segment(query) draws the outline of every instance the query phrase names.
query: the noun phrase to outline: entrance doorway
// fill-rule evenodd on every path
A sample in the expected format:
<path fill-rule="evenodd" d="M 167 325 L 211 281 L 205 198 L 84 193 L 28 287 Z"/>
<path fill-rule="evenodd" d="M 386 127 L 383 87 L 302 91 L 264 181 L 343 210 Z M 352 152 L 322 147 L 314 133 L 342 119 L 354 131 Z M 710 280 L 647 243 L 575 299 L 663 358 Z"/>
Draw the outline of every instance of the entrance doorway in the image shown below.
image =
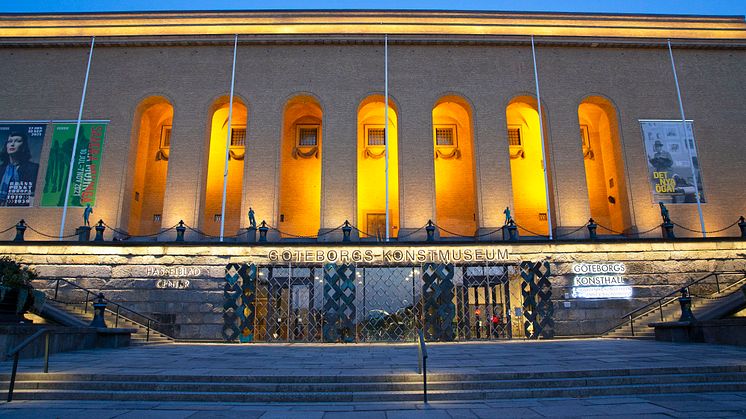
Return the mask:
<path fill-rule="evenodd" d="M 420 265 L 396 266 L 374 266 L 362 264 L 291 265 L 279 264 L 258 267 L 255 281 L 256 287 L 255 306 L 246 310 L 257 314 L 251 319 L 254 342 L 393 342 L 416 341 L 419 330 L 426 330 L 432 340 L 460 341 L 509 339 L 520 334 L 520 320 L 511 315 L 511 307 L 521 307 L 520 277 L 511 265 L 460 265 L 431 263 Z M 433 334 L 437 328 L 437 337 Z"/>

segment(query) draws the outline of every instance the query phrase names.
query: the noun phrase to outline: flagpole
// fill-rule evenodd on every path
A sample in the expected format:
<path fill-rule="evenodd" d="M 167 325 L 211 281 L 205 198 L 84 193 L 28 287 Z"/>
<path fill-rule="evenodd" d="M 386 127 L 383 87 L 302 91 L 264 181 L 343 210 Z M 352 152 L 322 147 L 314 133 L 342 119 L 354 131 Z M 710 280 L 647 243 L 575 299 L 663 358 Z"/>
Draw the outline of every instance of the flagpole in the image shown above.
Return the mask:
<path fill-rule="evenodd" d="M 545 185 L 545 192 L 547 215 L 549 240 L 552 240 L 553 235 L 551 207 L 550 201 L 549 190 L 550 187 L 548 179 L 547 163 L 545 147 L 542 110 L 538 75 L 534 42 L 534 37 L 532 34 L 531 39 L 532 56 L 535 80 L 535 86 L 537 98 L 537 106 L 538 112 L 541 144 L 542 156 L 542 162 Z"/>
<path fill-rule="evenodd" d="M 226 142 L 224 166 L 223 187 L 222 197 L 221 216 L 219 240 L 222 242 L 224 238 L 225 214 L 227 187 L 228 170 L 229 162 L 229 152 L 231 143 L 232 125 L 232 116 L 235 78 L 236 56 L 238 35 L 236 34 L 234 38 L 234 44 L 232 70 L 229 104 L 229 111 Z"/>
<path fill-rule="evenodd" d="M 76 153 L 78 138 L 80 131 L 82 116 L 84 105 L 92 58 L 95 41 L 95 36 L 93 36 L 91 42 L 84 83 L 77 121 L 70 161 L 65 196 L 63 204 L 63 209 L 59 234 L 59 240 L 62 241 L 63 239 L 67 213 L 70 188 L 75 159 L 76 161 Z"/>
<path fill-rule="evenodd" d="M 388 130 L 389 122 L 388 117 L 389 105 L 388 82 L 388 40 L 387 35 L 385 35 L 384 44 L 385 66 L 385 106 L 384 115 L 385 123 L 384 132 L 385 154 L 385 201 L 386 241 L 389 241 L 390 237 L 390 222 L 389 199 L 389 137 Z"/>
<path fill-rule="evenodd" d="M 684 140 L 692 169 L 692 173 L 695 192 L 695 196 L 698 210 L 702 234 L 703 238 L 706 238 L 706 232 L 701 203 L 698 178 L 693 159 L 692 150 L 689 146 L 688 141 L 686 122 L 679 84 L 674 59 L 672 52 L 670 38 L 667 42 L 673 73 L 675 82 L 683 129 Z M 692 128 L 692 140 L 694 143 L 694 133 Z"/>

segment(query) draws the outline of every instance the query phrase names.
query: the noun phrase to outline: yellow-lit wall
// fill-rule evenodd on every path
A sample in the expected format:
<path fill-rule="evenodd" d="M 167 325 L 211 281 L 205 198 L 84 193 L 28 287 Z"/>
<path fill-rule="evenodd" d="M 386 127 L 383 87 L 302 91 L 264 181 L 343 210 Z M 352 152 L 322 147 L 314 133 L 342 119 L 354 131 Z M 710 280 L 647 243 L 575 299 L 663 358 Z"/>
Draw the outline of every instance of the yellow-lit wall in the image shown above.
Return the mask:
<path fill-rule="evenodd" d="M 385 213 L 386 188 L 385 183 L 385 157 L 372 158 L 365 155 L 365 126 L 370 124 L 375 125 L 384 125 L 384 113 L 385 109 L 383 98 L 375 96 L 367 99 L 359 109 L 357 129 L 358 133 L 357 182 L 357 220 L 356 224 L 359 229 L 365 231 L 367 214 L 372 213 Z M 389 233 L 391 237 L 397 237 L 399 226 L 398 171 L 398 155 L 397 114 L 390 102 L 388 115 L 389 167 Z M 381 151 L 383 147 L 375 147 L 375 154 Z M 360 237 L 366 237 L 362 233 Z"/>
<path fill-rule="evenodd" d="M 439 147 L 435 142 L 435 135 L 433 129 L 433 143 L 436 151 L 434 163 L 435 171 L 436 215 L 436 223 L 446 230 L 461 235 L 473 235 L 477 229 L 474 179 L 475 181 L 471 116 L 469 106 L 462 99 L 455 97 L 446 97 L 432 110 L 433 125 L 456 125 L 457 148 L 460 155 L 452 158 L 443 158 L 441 154 L 450 155 L 455 147 Z M 443 237 L 453 236 L 449 232 L 441 230 L 439 234 Z"/>
<path fill-rule="evenodd" d="M 521 125 L 522 145 L 525 158 L 511 158 L 511 172 L 514 206 L 511 210 L 513 218 L 518 225 L 532 232 L 544 235 L 548 234 L 548 222 L 539 218 L 539 213 L 547 213 L 546 186 L 543 173 L 541 140 L 539 118 L 536 108 L 520 98 L 515 100 L 507 107 L 506 114 L 508 126 Z M 519 235 L 533 235 L 528 231 L 519 229 Z"/>
<path fill-rule="evenodd" d="M 320 106 L 312 97 L 302 96 L 291 99 L 285 109 L 283 123 L 283 136 L 280 159 L 280 177 L 279 209 L 280 217 L 277 228 L 283 232 L 291 235 L 312 236 L 317 235 L 320 225 L 321 171 L 321 151 L 323 130 L 321 126 L 322 120 L 322 112 Z M 293 156 L 293 150 L 296 145 L 297 126 L 306 124 L 319 125 L 318 144 L 318 153 L 314 156 L 306 158 L 299 155 Z M 309 153 L 311 149 L 304 147 L 299 151 Z"/>
<path fill-rule="evenodd" d="M 171 125 L 173 118 L 173 107 L 164 98 L 148 98 L 139 107 L 140 119 L 136 121 L 137 143 L 132 189 L 128 192 L 130 203 L 127 230 L 131 235 L 145 235 L 157 233 L 161 227 L 161 222 L 154 221 L 154 214 L 162 214 L 168 164 L 168 159 L 155 159 L 160 148 L 162 126 Z M 164 154 L 168 155 L 168 150 L 164 150 Z M 139 199 L 135 200 L 138 193 Z"/>
<path fill-rule="evenodd" d="M 592 97 L 586 99 L 578 108 L 579 124 L 588 126 L 591 153 L 587 153 L 584 160 L 591 213 L 592 218 L 599 224 L 618 232 L 622 232 L 629 227 L 629 208 L 625 181 L 621 171 L 623 166 L 618 137 L 618 128 L 616 120 L 616 114 L 612 106 L 604 98 Z M 613 234 L 606 229 L 599 228 L 599 234 Z M 613 197 L 615 202 L 611 203 L 608 197 Z"/>
<path fill-rule="evenodd" d="M 221 214 L 225 161 L 225 150 L 228 132 L 227 127 L 229 112 L 229 103 L 224 103 L 215 110 L 211 119 L 208 161 L 201 230 L 206 233 L 215 236 L 220 234 L 220 221 L 215 221 L 215 214 Z M 230 158 L 228 166 L 228 175 L 226 197 L 224 236 L 236 235 L 240 225 L 244 160 Z M 247 108 L 239 102 L 234 100 L 232 119 L 232 126 L 246 126 L 247 120 Z M 246 149 L 235 149 L 231 150 L 238 155 L 245 155 Z"/>

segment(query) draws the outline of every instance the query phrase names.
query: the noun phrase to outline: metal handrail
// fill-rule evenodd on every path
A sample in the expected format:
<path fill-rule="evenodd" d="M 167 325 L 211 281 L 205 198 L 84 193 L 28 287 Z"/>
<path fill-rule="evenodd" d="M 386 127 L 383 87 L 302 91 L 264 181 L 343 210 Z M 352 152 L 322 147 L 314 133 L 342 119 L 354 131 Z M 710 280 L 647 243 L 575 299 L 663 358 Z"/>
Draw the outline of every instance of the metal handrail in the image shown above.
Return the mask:
<path fill-rule="evenodd" d="M 146 342 L 148 342 L 150 337 L 151 323 L 159 323 L 158 321 L 120 304 L 103 296 L 103 300 L 116 306 L 116 312 L 108 308 L 106 310 L 115 315 L 115 327 L 119 326 L 118 325 L 120 314 L 120 309 L 123 309 L 145 319 L 147 324 L 143 324 L 131 318 L 122 315 L 122 317 L 129 321 L 145 328 L 146 328 Z M 86 299 L 84 303 L 84 313 L 87 313 L 87 310 L 90 294 L 96 295 L 96 292 L 90 290 L 63 278 L 55 278 L 56 282 L 53 301 L 61 302 L 63 301 L 58 300 L 59 281 L 63 281 L 68 284 L 76 288 L 86 292 Z"/>
<path fill-rule="evenodd" d="M 49 334 L 50 330 L 46 328 L 42 328 L 19 344 L 15 348 L 8 352 L 8 356 L 13 356 L 13 363 L 7 398 L 7 402 L 11 402 L 13 394 L 17 371 L 20 353 L 23 349 L 42 335 L 46 336 L 45 345 L 44 368 L 44 373 L 48 373 L 49 350 L 50 346 L 50 339 Z"/>
<path fill-rule="evenodd" d="M 634 320 L 645 316 L 659 309 L 662 317 L 662 307 L 667 305 L 679 298 L 673 296 L 680 293 L 682 289 L 686 289 L 703 281 L 711 277 L 715 277 L 718 293 L 720 293 L 732 287 L 735 283 L 721 290 L 718 278 L 719 275 L 732 275 L 737 274 L 746 275 L 746 271 L 719 271 L 715 272 L 711 272 L 706 275 L 687 284 L 645 305 L 620 316 L 621 319 L 625 319 L 625 322 L 614 326 L 600 334 L 604 335 L 618 328 L 629 321 L 632 331 L 634 337 Z M 633 315 L 647 308 L 651 308 L 641 314 Z M 736 283 L 744 281 L 746 276 L 740 279 Z M 670 299 L 667 301 L 663 300 Z"/>
<path fill-rule="evenodd" d="M 426 345 L 424 335 L 422 330 L 418 330 L 418 373 L 423 376 L 423 397 L 424 403 L 428 403 L 427 394 L 427 358 L 428 358 Z"/>
<path fill-rule="evenodd" d="M 625 314 L 620 318 L 625 318 L 631 316 L 631 315 L 653 305 L 657 304 L 661 301 L 680 293 L 681 289 L 688 288 L 701 282 L 708 278 L 713 276 L 717 279 L 718 275 L 739 274 L 746 275 L 746 271 L 733 271 L 731 272 L 712 272 L 701 278 L 691 282 L 672 292 L 646 305 Z M 635 316 L 635 318 L 640 317 L 641 316 Z M 648 313 L 646 311 L 643 315 Z M 654 309 L 650 311 L 654 311 Z"/>

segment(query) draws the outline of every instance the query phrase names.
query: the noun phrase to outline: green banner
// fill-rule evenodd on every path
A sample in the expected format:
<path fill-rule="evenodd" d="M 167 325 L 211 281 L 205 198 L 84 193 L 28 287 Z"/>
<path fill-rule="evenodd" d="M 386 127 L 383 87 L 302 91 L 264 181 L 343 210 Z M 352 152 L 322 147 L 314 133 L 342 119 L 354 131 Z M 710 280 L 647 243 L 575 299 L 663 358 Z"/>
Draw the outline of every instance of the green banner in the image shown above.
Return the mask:
<path fill-rule="evenodd" d="M 69 193 L 68 206 L 83 207 L 88 204 L 95 206 L 96 192 L 99 176 L 100 163 L 104 142 L 106 123 L 81 123 L 80 130 L 76 147 Z M 60 207 L 64 205 L 64 200 L 70 168 L 71 155 L 73 147 L 76 124 L 53 124 L 52 141 L 45 179 L 45 185 L 40 206 L 49 207 Z"/>

